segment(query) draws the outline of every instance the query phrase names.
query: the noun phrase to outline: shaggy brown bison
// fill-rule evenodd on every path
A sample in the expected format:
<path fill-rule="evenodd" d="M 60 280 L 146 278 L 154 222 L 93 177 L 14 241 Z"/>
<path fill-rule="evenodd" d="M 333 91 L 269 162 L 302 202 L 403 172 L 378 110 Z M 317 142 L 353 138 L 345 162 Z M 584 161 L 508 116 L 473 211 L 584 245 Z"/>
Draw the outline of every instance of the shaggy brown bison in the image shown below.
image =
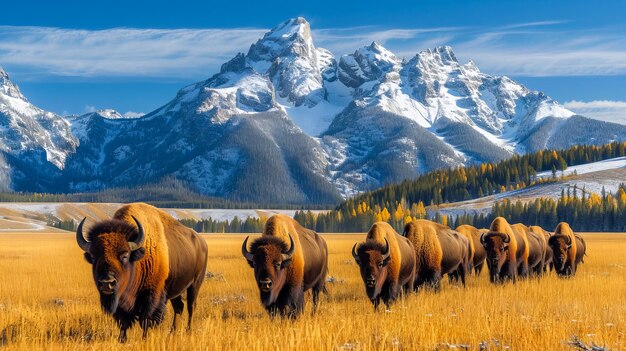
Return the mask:
<path fill-rule="evenodd" d="M 553 260 L 556 273 L 561 276 L 571 276 L 575 275 L 578 266 L 583 260 L 584 256 L 586 253 L 586 244 L 584 240 L 581 236 L 575 234 L 567 223 L 562 222 L 557 225 L 554 234 L 550 238 L 548 243 L 553 252 Z"/>
<path fill-rule="evenodd" d="M 167 300 L 171 301 L 174 311 L 174 320 L 172 328 L 176 328 L 176 317 L 182 313 L 184 305 L 182 295 L 186 291 L 188 318 L 187 329 L 191 328 L 192 316 L 197 295 L 204 278 L 207 261 L 207 244 L 193 230 L 181 224 L 167 213 L 147 204 L 136 203 L 121 207 L 115 213 L 112 219 L 96 223 L 88 232 L 86 240 L 82 231 L 85 219 L 81 221 L 76 232 L 76 239 L 79 246 L 84 252 L 85 259 L 92 265 L 93 277 L 100 296 L 100 303 L 105 312 L 113 315 L 120 328 L 120 342 L 126 341 L 127 330 L 138 320 L 143 330 L 143 336 L 146 337 L 148 328 L 162 322 Z"/>
<path fill-rule="evenodd" d="M 262 236 L 253 241 L 249 250 L 247 246 L 249 236 L 245 239 L 242 245 L 242 254 L 254 270 L 255 281 L 259 288 L 261 301 L 268 312 L 272 315 L 278 314 L 295 318 L 302 312 L 304 304 L 304 292 L 312 288 L 313 296 L 313 307 L 315 312 L 317 306 L 319 293 L 325 290 L 325 281 L 327 273 L 328 257 L 328 249 L 325 241 L 320 235 L 313 231 L 302 227 L 297 221 L 285 215 L 279 214 L 269 218 L 265 225 Z"/>
<path fill-rule="evenodd" d="M 530 226 L 529 229 L 535 233 L 542 234 L 546 243 L 545 253 L 544 260 L 544 272 L 545 274 L 548 270 L 553 271 L 553 254 L 552 250 L 548 244 L 547 244 L 550 237 L 551 233 L 545 230 L 539 226 Z"/>
<path fill-rule="evenodd" d="M 440 287 L 440 281 L 444 273 L 448 274 L 452 281 L 460 279 L 465 286 L 465 278 L 470 260 L 470 242 L 464 235 L 452 230 L 448 227 L 428 220 L 414 220 L 406 225 L 403 234 L 412 243 L 415 250 L 416 258 L 416 278 L 415 289 L 428 284 L 438 291 Z"/>
<path fill-rule="evenodd" d="M 484 247 L 487 253 L 486 260 L 490 275 L 490 282 L 495 283 L 510 279 L 515 283 L 518 274 L 523 277 L 527 276 L 528 272 L 528 261 L 529 251 L 528 242 L 526 236 L 527 228 L 520 224 L 510 225 L 503 217 L 496 217 L 491 225 L 489 232 L 481 235 L 481 243 Z"/>
<path fill-rule="evenodd" d="M 469 273 L 473 271 L 478 276 L 481 272 L 483 268 L 486 257 L 486 253 L 485 249 L 481 243 L 480 240 L 481 235 L 490 231 L 486 229 L 478 229 L 470 225 L 462 225 L 456 228 L 456 230 L 465 236 L 470 240 L 470 246 L 472 250 L 470 256 L 472 260 L 472 264 L 470 266 L 474 269 L 469 269 Z"/>
<path fill-rule="evenodd" d="M 352 254 L 360 269 L 361 276 L 365 284 L 366 294 L 373 304 L 376 310 L 382 300 L 387 307 L 397 299 L 402 290 L 407 291 L 412 290 L 415 277 L 415 254 L 412 245 L 408 239 L 401 236 L 386 222 L 375 222 L 367 234 L 365 242 L 355 244 L 352 249 Z"/>

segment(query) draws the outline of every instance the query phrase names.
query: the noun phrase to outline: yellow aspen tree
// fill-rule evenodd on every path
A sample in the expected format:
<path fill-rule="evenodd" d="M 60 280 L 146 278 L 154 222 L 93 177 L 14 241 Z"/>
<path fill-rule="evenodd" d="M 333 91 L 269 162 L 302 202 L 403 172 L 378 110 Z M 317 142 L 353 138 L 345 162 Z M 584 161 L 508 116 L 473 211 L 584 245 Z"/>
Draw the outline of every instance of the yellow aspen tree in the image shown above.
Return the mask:
<path fill-rule="evenodd" d="M 408 224 L 409 223 L 413 220 L 411 216 L 405 216 L 404 221 L 404 225 Z"/>
<path fill-rule="evenodd" d="M 382 222 L 383 221 L 388 222 L 390 218 L 391 217 L 389 212 L 386 207 L 384 207 L 381 213 Z"/>

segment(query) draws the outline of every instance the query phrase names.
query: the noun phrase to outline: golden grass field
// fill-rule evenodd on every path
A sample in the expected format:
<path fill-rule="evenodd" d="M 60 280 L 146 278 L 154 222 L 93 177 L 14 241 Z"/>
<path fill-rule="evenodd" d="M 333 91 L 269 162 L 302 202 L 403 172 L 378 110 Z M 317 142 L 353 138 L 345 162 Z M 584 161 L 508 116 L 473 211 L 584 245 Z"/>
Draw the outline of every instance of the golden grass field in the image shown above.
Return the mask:
<path fill-rule="evenodd" d="M 142 340 L 138 324 L 130 331 L 128 344 L 117 343 L 118 330 L 112 319 L 101 312 L 89 264 L 85 262 L 72 234 L 0 233 L 0 349 L 17 350 L 45 349 L 49 350 L 66 349 L 126 350 L 130 349 L 259 350 L 567 350 L 574 350 L 567 343 L 574 335 L 588 345 L 594 343 L 612 350 L 626 350 L 626 234 L 586 234 L 588 254 L 574 279 L 559 279 L 552 274 L 540 280 L 533 279 L 503 286 L 490 285 L 485 269 L 480 277 L 470 277 L 467 288 L 459 288 L 445 282 L 439 294 L 428 291 L 412 294 L 393 305 L 390 311 L 374 312 L 371 303 L 366 299 L 362 281 L 350 253 L 351 246 L 365 235 L 326 235 L 330 252 L 330 275 L 337 281 L 328 284 L 329 297 L 322 297 L 319 313 L 312 316 L 309 292 L 305 312 L 297 321 L 269 318 L 260 304 L 251 269 L 240 254 L 242 235 L 205 235 L 209 248 L 208 270 L 214 274 L 203 285 L 197 305 L 192 333 L 184 332 L 184 322 L 179 322 L 179 331 L 169 334 L 172 312 L 169 306 L 166 321 Z"/>

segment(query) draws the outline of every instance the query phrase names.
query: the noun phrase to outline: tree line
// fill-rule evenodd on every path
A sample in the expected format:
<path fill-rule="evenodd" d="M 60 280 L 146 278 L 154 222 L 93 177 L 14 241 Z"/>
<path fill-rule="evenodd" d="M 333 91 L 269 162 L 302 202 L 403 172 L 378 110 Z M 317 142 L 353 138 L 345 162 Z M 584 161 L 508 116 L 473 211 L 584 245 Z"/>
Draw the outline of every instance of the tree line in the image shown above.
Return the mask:
<path fill-rule="evenodd" d="M 298 210 L 293 217 L 303 226 L 321 232 L 366 232 L 375 221 L 385 221 L 391 224 L 396 230 L 401 232 L 404 226 L 409 222 L 416 219 L 429 219 L 455 228 L 463 224 L 469 224 L 481 228 L 488 228 L 493 220 L 500 215 L 512 223 L 523 223 L 527 225 L 538 225 L 550 231 L 560 222 L 566 221 L 577 231 L 607 231 L 622 232 L 626 231 L 626 184 L 621 184 L 617 192 L 612 194 L 604 191 L 600 194 L 588 192 L 575 186 L 567 190 L 563 189 L 562 194 L 556 199 L 543 197 L 528 201 L 512 201 L 508 199 L 496 202 L 488 213 L 467 213 L 456 216 L 447 216 L 437 212 L 429 217 L 422 202 L 413 207 L 405 209 L 399 204 L 392 213 L 385 208 L 376 212 L 362 202 L 354 212 L 342 218 L 341 212 L 333 211 L 316 214 L 309 210 Z M 232 220 L 196 219 L 179 219 L 181 223 L 201 233 L 261 233 L 265 222 L 264 218 L 249 217 L 244 220 L 236 216 Z M 68 231 L 75 231 L 77 224 L 72 220 L 62 220 L 54 219 L 48 221 L 48 225 Z"/>
<path fill-rule="evenodd" d="M 515 155 L 509 159 L 498 162 L 432 171 L 412 180 L 407 180 L 398 184 L 390 184 L 376 190 L 366 192 L 347 200 L 338 206 L 335 210 L 349 213 L 357 209 L 358 205 L 364 203 L 372 209 L 376 206 L 389 208 L 399 201 L 405 208 L 421 202 L 427 205 L 437 205 L 445 203 L 468 200 L 553 181 L 557 178 L 558 171 L 563 171 L 570 166 L 600 161 L 612 158 L 626 156 L 626 142 L 614 142 L 603 146 L 585 145 L 578 145 L 565 150 L 542 150 L 538 152 L 521 155 Z M 551 170 L 553 177 L 537 178 L 537 173 Z"/>
<path fill-rule="evenodd" d="M 622 183 L 614 194 L 608 193 L 603 189 L 601 194 L 587 192 L 583 189 L 579 189 L 575 186 L 562 191 L 561 195 L 556 199 L 543 197 L 527 202 L 518 200 L 514 202 L 508 199 L 495 203 L 488 215 L 480 214 L 467 214 L 456 217 L 454 221 L 454 227 L 463 224 L 469 224 L 479 227 L 488 227 L 493 219 L 499 216 L 505 217 L 512 223 L 523 223 L 529 225 L 538 225 L 548 230 L 553 230 L 559 222 L 568 222 L 572 228 L 577 231 L 622 232 L 626 231 L 626 185 Z"/>

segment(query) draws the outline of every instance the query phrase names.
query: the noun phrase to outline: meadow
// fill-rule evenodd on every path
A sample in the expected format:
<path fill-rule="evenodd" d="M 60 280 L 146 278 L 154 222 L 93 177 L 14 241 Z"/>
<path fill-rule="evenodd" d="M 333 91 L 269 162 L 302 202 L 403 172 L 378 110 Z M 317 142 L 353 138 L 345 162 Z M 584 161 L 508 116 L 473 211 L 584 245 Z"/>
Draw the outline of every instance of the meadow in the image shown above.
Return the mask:
<path fill-rule="evenodd" d="M 485 268 L 480 277 L 470 276 L 466 289 L 444 282 L 439 294 L 427 290 L 406 296 L 389 309 L 375 312 L 366 297 L 358 269 L 351 256 L 350 249 L 364 234 L 324 234 L 330 249 L 328 295 L 322 297 L 319 312 L 312 316 L 309 292 L 305 313 L 295 321 L 269 318 L 259 301 L 252 271 L 239 252 L 244 235 L 203 235 L 209 246 L 208 274 L 197 303 L 193 330 L 188 334 L 184 329 L 185 313 L 177 331 L 170 333 L 172 311 L 169 305 L 165 323 L 150 331 L 147 340 L 142 340 L 138 324 L 130 330 L 128 344 L 117 343 L 118 329 L 113 320 L 101 311 L 89 264 L 85 262 L 72 234 L 50 233 L 0 233 L 0 349 L 15 350 L 74 350 L 183 349 L 206 350 L 575 350 L 568 343 L 576 338 L 586 345 L 596 344 L 610 350 L 626 350 L 626 234 L 584 234 L 588 244 L 588 256 L 573 279 L 559 279 L 553 273 L 541 279 L 532 279 L 502 286 L 490 285 Z"/>

